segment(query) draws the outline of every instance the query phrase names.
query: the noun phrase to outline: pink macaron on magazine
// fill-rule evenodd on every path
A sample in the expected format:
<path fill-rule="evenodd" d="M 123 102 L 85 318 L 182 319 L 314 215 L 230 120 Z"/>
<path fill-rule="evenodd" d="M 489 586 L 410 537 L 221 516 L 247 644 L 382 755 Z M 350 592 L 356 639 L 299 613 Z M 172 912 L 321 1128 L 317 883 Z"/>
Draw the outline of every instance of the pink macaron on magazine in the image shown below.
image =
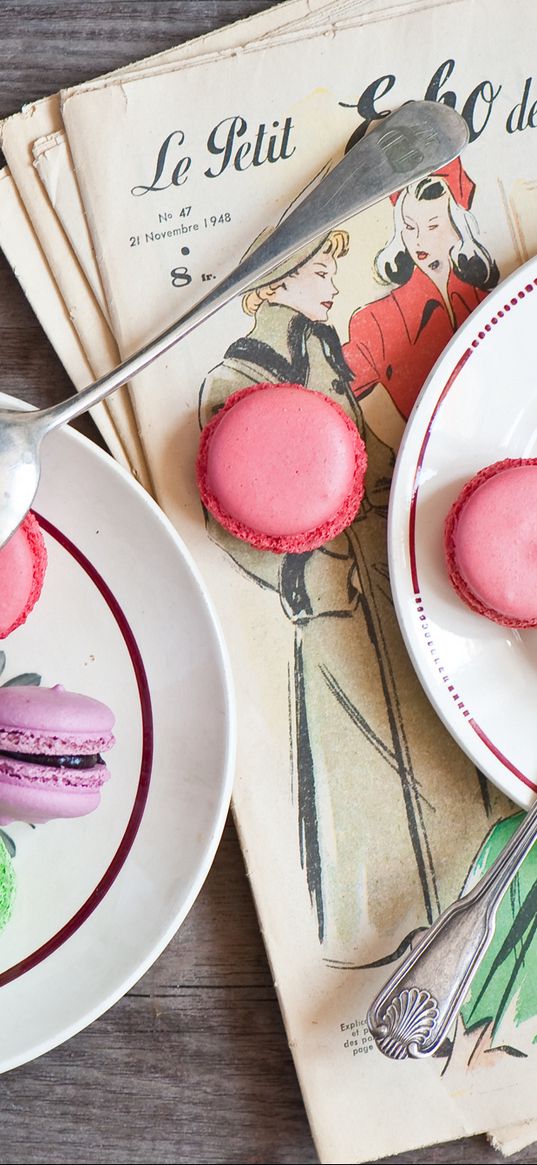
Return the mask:
<path fill-rule="evenodd" d="M 367 457 L 364 443 L 357 429 L 338 402 L 319 391 L 312 391 L 293 383 L 258 383 L 231 394 L 223 407 L 206 426 L 202 433 L 196 466 L 199 491 L 204 506 L 228 532 L 258 549 L 277 553 L 300 553 L 318 548 L 342 532 L 355 518 L 363 496 Z"/>

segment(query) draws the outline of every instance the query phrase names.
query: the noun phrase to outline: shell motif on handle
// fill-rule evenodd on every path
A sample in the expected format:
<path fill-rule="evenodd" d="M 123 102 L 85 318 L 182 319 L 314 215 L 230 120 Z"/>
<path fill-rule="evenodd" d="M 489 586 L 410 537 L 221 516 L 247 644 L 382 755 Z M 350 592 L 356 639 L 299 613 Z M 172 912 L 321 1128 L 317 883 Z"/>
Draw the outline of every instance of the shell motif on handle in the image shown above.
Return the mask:
<path fill-rule="evenodd" d="M 418 1058 L 421 1054 L 422 1047 L 427 1041 L 438 1020 L 439 1010 L 437 1001 L 428 991 L 414 987 L 409 990 L 405 989 L 398 995 L 392 998 L 382 1017 L 371 1028 L 379 1048 L 384 1054 L 393 1059 Z"/>

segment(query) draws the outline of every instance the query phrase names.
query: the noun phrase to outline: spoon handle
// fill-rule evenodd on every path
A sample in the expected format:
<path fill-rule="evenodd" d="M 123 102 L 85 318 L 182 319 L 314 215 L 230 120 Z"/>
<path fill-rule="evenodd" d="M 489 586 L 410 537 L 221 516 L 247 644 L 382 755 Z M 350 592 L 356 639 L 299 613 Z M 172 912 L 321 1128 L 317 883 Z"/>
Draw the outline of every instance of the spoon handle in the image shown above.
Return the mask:
<path fill-rule="evenodd" d="M 461 152 L 468 139 L 467 125 L 451 107 L 429 101 L 416 101 L 407 103 L 394 113 L 386 117 L 349 151 L 298 205 L 284 218 L 267 239 L 258 246 L 226 277 L 191 309 L 163 333 L 106 375 L 71 398 L 40 412 L 44 432 L 73 419 L 124 384 L 235 296 L 244 291 L 301 247 L 322 236 L 339 224 L 382 198 L 444 165 Z"/>
<path fill-rule="evenodd" d="M 419 940 L 416 946 L 400 965 L 373 1002 L 368 1012 L 367 1023 L 378 1047 L 384 1054 L 393 1059 L 419 1058 L 434 1054 L 447 1033 L 468 991 L 471 982 L 486 952 L 493 934 L 497 908 L 502 897 L 537 837 L 537 800 L 515 833 L 484 876 L 469 892 L 447 908 Z"/>

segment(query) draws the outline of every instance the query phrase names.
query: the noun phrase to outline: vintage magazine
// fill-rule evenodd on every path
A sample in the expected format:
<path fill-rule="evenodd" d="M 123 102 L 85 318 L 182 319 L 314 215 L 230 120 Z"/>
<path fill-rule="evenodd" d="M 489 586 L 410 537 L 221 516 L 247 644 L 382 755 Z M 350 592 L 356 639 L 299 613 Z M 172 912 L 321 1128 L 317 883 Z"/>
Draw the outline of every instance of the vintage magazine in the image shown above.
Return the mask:
<path fill-rule="evenodd" d="M 364 1023 L 367 1006 L 416 932 L 487 866 L 518 821 L 517 810 L 476 772 L 441 726 L 427 703 L 404 650 L 391 603 L 386 557 L 386 506 L 397 442 L 423 379 L 449 337 L 494 285 L 530 254 L 537 158 L 531 46 L 537 33 L 537 12 L 528 0 L 519 2 L 517 28 L 505 7 L 481 0 L 456 0 L 394 11 L 372 10 L 327 30 L 301 31 L 299 66 L 294 36 L 203 62 L 64 95 L 62 113 L 118 345 L 125 356 L 183 312 L 290 208 L 303 191 L 373 120 L 412 97 L 448 101 L 467 117 L 471 140 L 461 159 L 429 179 L 423 189 L 406 191 L 350 221 L 242 302 L 233 302 L 132 384 L 132 395 L 159 500 L 194 553 L 219 611 L 232 657 L 239 702 L 239 752 L 234 809 L 289 1038 L 320 1157 L 325 1162 L 363 1161 L 434 1142 L 532 1120 L 537 1015 L 532 966 L 537 950 L 524 908 L 534 880 L 534 859 L 528 858 L 499 918 L 490 960 L 466 1001 L 452 1035 L 433 1061 L 394 1063 L 377 1053 Z M 254 382 L 285 379 L 334 395 L 362 429 L 370 458 L 366 502 L 348 532 L 313 554 L 277 556 L 253 550 L 205 522 L 193 475 L 200 428 L 233 390 Z"/>
<path fill-rule="evenodd" d="M 33 165 L 45 190 L 52 208 L 61 225 L 101 311 L 108 322 L 108 309 L 90 237 L 77 183 L 64 133 L 60 129 L 35 140 L 32 145 Z"/>
<path fill-rule="evenodd" d="M 20 196 L 30 217 L 40 244 L 67 309 L 72 326 L 80 341 L 92 370 L 89 384 L 118 363 L 118 350 L 108 322 L 92 294 L 86 277 L 53 210 L 33 163 L 32 146 L 34 139 L 52 130 L 56 123 L 57 98 L 51 97 L 27 106 L 19 113 L 5 120 L 0 127 L 1 147 Z M 150 482 L 127 390 L 122 389 L 106 405 L 117 428 L 133 473 L 144 485 Z"/>
<path fill-rule="evenodd" d="M 68 313 L 32 228 L 17 190 L 7 167 L 0 168 L 0 245 L 40 323 L 74 385 L 78 389 L 91 382 L 92 373 Z M 91 409 L 91 414 L 111 452 L 124 468 L 128 468 L 128 460 L 105 403 L 102 402 Z"/>
<path fill-rule="evenodd" d="M 109 325 L 108 313 L 80 199 L 62 127 L 58 96 L 54 94 L 28 104 L 0 127 L 3 148 L 12 168 L 10 183 L 16 182 L 18 197 L 31 221 L 37 247 L 41 246 L 65 306 L 67 322 L 74 334 L 66 343 L 69 349 L 82 344 L 89 369 L 85 384 L 118 363 L 119 355 Z M 114 80 L 133 72 L 144 76 L 146 71 L 158 71 L 162 66 L 237 48 L 246 40 L 271 36 L 283 28 L 298 28 L 305 17 L 312 23 L 324 22 L 326 14 L 352 7 L 358 0 L 287 0 L 284 4 L 156 55 L 113 73 Z M 114 456 L 122 449 L 121 461 L 125 459 L 137 479 L 151 491 L 151 480 L 125 387 L 94 413 L 101 432 Z M 27 279 L 30 267 L 22 258 L 26 271 L 25 290 L 31 299 L 32 289 Z M 21 237 L 18 233 L 15 246 L 8 246 L 9 254 L 17 254 Z M 76 387 L 82 387 L 79 378 L 75 378 Z"/>
<path fill-rule="evenodd" d="M 6 120 L 0 129 L 3 148 L 12 166 L 10 182 L 16 181 L 17 195 L 31 221 L 36 245 L 42 247 L 57 285 L 57 292 L 63 297 L 67 321 L 74 334 L 67 347 L 83 344 L 89 373 L 83 381 L 73 378 L 78 388 L 118 363 L 119 355 L 109 327 L 108 311 L 68 148 L 63 131 L 58 96 L 54 94 L 29 103 L 23 109 Z M 240 48 L 244 44 L 276 37 L 286 30 L 296 34 L 306 21 L 308 27 L 327 27 L 335 18 L 370 8 L 377 0 L 286 0 L 282 4 L 121 69 L 109 76 L 117 84 L 126 75 L 144 76 L 162 68 L 214 57 Z M 125 388 L 93 413 L 111 452 L 130 468 L 139 481 L 152 492 L 152 484 Z M 17 256 L 23 239 L 19 233 L 6 252 Z M 26 264 L 25 292 L 32 299 L 30 265 Z M 91 87 L 103 80 L 94 78 L 78 89 Z"/>
<path fill-rule="evenodd" d="M 157 496 L 194 554 L 220 614 L 232 659 L 239 704 L 239 754 L 233 806 L 288 1034 L 320 1158 L 325 1162 L 357 1162 L 498 1127 L 498 1144 L 527 1144 L 535 1111 L 533 1088 L 537 1012 L 534 982 L 535 914 L 527 917 L 536 861 L 528 858 L 501 912 L 489 960 L 440 1055 L 431 1061 L 394 1063 L 377 1052 L 364 1024 L 367 1007 L 413 936 L 489 864 L 520 815 L 476 770 L 435 719 L 409 663 L 393 613 L 386 558 L 386 510 L 396 448 L 417 391 L 448 338 L 494 285 L 536 249 L 537 97 L 531 71 L 537 12 L 530 0 L 519 0 L 516 29 L 509 10 L 488 0 L 426 1 L 415 5 L 329 4 L 333 20 L 290 23 L 287 32 L 209 56 L 101 81 L 63 95 L 62 113 L 114 334 L 124 357 L 191 306 L 374 120 L 411 97 L 447 101 L 465 115 L 472 138 L 461 159 L 426 182 L 347 222 L 247 300 L 234 302 L 132 383 L 131 393 Z M 205 522 L 193 476 L 200 428 L 234 389 L 259 381 L 291 379 L 334 396 L 364 433 L 369 459 L 366 500 L 355 523 L 333 543 L 309 554 L 276 556 L 248 548 Z"/>

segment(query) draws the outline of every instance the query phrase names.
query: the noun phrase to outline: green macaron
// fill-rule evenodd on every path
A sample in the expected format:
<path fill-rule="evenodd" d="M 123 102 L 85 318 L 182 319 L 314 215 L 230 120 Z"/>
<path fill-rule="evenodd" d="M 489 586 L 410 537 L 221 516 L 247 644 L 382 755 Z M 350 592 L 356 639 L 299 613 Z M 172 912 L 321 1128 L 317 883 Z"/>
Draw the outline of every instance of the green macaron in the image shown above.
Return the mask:
<path fill-rule="evenodd" d="M 0 931 L 5 927 L 11 916 L 16 886 L 14 869 L 12 861 L 5 844 L 0 836 Z"/>

